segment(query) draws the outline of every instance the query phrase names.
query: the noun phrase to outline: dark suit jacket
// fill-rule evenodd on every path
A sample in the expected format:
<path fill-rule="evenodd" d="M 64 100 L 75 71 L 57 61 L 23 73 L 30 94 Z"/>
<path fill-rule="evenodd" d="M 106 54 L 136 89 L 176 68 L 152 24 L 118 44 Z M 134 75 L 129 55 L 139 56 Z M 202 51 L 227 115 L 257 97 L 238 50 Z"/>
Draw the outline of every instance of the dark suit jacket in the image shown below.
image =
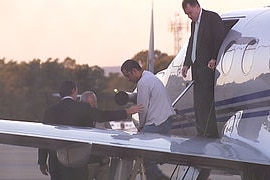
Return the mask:
<path fill-rule="evenodd" d="M 95 121 L 102 122 L 113 120 L 119 120 L 127 118 L 126 112 L 125 110 L 115 111 L 103 111 L 96 108 L 92 108 L 92 107 L 85 103 L 83 103 L 77 102 L 69 98 L 61 100 L 58 104 L 57 104 L 46 110 L 44 116 L 43 123 L 48 124 L 56 124 L 67 125 L 78 126 L 93 127 Z"/>
<path fill-rule="evenodd" d="M 69 98 L 61 100 L 58 104 L 51 107 L 46 110 L 44 116 L 43 123 L 48 124 L 53 124 L 70 125 L 74 126 L 93 127 L 95 121 L 101 122 L 113 120 L 117 120 L 126 119 L 127 115 L 125 110 L 113 111 L 103 111 L 96 108 L 92 108 L 92 107 L 85 103 L 80 103 L 73 100 Z M 56 170 L 58 162 L 55 152 L 44 149 L 39 149 L 38 154 L 38 164 L 46 164 L 48 154 L 50 154 L 49 159 L 49 172 Z"/>
<path fill-rule="evenodd" d="M 202 13 L 199 28 L 197 39 L 196 56 L 196 60 L 194 65 L 191 59 L 193 39 L 193 37 L 195 26 L 195 22 L 191 22 L 191 36 L 190 36 L 186 55 L 184 65 L 188 66 L 192 66 L 192 76 L 195 81 L 210 82 L 214 77 L 214 71 L 213 71 L 207 67 L 208 63 L 212 58 L 217 60 L 217 56 L 219 51 L 220 46 L 222 43 L 225 36 L 225 28 L 223 23 L 219 15 L 214 12 L 202 9 Z"/>

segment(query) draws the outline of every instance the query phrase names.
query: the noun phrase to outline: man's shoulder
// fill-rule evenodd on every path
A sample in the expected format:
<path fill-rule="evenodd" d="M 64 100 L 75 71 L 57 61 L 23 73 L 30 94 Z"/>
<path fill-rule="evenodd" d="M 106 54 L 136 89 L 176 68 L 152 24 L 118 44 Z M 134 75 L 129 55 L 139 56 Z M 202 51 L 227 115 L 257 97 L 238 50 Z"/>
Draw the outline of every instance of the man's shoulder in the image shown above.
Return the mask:
<path fill-rule="evenodd" d="M 143 80 L 154 79 L 158 79 L 152 72 L 148 71 L 144 71 L 142 77 Z"/>
<path fill-rule="evenodd" d="M 48 111 L 46 112 L 57 111 L 60 109 L 64 108 L 64 107 L 76 104 L 76 102 L 74 100 L 70 99 L 64 99 L 62 100 L 61 100 L 57 103 L 52 105 L 45 110 Z"/>
<path fill-rule="evenodd" d="M 46 111 L 47 113 L 52 111 L 58 107 L 58 103 L 56 104 L 50 105 L 49 107 L 45 109 L 45 113 Z"/>
<path fill-rule="evenodd" d="M 202 12 L 203 17 L 204 16 L 213 17 L 220 18 L 221 20 L 221 18 L 219 14 L 213 11 L 209 10 L 207 10 L 203 9 Z"/>
<path fill-rule="evenodd" d="M 153 73 L 148 71 L 144 71 L 143 75 L 139 82 L 137 83 L 145 86 L 151 86 L 151 84 L 153 84 L 158 81 L 160 81 Z"/>

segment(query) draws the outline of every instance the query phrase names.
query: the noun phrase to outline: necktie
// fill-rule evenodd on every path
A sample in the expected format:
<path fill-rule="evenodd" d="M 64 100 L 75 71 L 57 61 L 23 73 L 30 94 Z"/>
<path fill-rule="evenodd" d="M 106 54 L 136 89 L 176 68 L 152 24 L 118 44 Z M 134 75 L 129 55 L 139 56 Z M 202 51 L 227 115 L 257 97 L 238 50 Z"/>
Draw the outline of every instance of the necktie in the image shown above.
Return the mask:
<path fill-rule="evenodd" d="M 196 21 L 195 23 L 195 27 L 193 37 L 193 38 L 192 53 L 191 58 L 194 63 L 196 59 L 196 52 L 197 38 L 199 26 L 199 22 Z"/>

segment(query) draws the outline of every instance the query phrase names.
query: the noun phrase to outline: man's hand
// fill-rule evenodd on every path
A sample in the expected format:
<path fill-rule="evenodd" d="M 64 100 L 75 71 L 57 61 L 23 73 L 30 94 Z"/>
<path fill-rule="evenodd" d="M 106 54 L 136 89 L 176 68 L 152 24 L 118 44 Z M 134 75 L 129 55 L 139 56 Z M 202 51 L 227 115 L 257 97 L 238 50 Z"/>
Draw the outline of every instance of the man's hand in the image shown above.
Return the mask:
<path fill-rule="evenodd" d="M 47 176 L 49 175 L 48 172 L 48 168 L 47 164 L 43 164 L 45 165 L 40 165 L 40 169 L 41 173 Z"/>
<path fill-rule="evenodd" d="M 131 108 L 126 109 L 126 113 L 129 115 L 130 115 L 143 111 L 143 107 L 140 103 L 140 105 L 136 105 L 129 107 Z"/>
<path fill-rule="evenodd" d="M 208 63 L 208 68 L 213 69 L 211 70 L 215 70 L 216 66 L 216 60 L 215 59 L 211 59 Z"/>
<path fill-rule="evenodd" d="M 188 69 L 189 69 L 189 66 L 183 66 L 182 69 L 182 75 L 185 79 L 186 78 Z"/>

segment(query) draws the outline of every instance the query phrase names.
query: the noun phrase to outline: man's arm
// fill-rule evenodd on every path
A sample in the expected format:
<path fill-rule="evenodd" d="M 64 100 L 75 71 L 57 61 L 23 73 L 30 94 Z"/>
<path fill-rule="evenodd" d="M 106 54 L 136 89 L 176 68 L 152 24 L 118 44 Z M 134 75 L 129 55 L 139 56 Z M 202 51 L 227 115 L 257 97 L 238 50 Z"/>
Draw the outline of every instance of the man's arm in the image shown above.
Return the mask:
<path fill-rule="evenodd" d="M 221 18 L 218 14 L 214 13 L 211 17 L 211 25 L 212 33 L 211 33 L 213 37 L 213 43 L 212 47 L 213 47 L 211 58 L 208 63 L 208 68 L 212 69 L 213 71 L 216 67 L 216 63 L 219 50 L 222 43 L 225 37 L 225 27 L 223 22 Z"/>
<path fill-rule="evenodd" d="M 38 149 L 38 165 L 39 163 L 41 173 L 45 175 L 48 175 L 48 167 L 47 163 L 48 151 L 45 149 Z"/>
<path fill-rule="evenodd" d="M 185 58 L 184 63 L 182 69 L 182 76 L 185 78 L 187 76 L 187 72 L 190 67 L 192 64 L 191 55 L 192 51 L 193 39 L 194 23 L 191 23 L 191 34 L 189 40 L 187 49 Z"/>
<path fill-rule="evenodd" d="M 194 23 L 191 23 L 191 34 L 189 40 L 187 49 L 184 63 L 184 66 L 190 67 L 192 64 L 191 56 L 192 52 L 193 40 L 194 26 L 195 26 Z"/>
<path fill-rule="evenodd" d="M 137 93 L 137 103 L 142 105 L 143 107 L 143 109 L 141 113 L 139 113 L 139 121 L 140 123 L 138 128 L 139 132 L 144 126 L 145 125 L 149 106 L 150 94 L 150 87 L 147 85 L 141 83 L 137 85 L 138 92 Z"/>
<path fill-rule="evenodd" d="M 221 18 L 218 14 L 215 13 L 212 17 L 211 15 L 211 25 L 212 33 L 211 33 L 213 37 L 213 48 L 211 57 L 212 57 L 211 59 L 217 60 L 218 53 L 221 45 L 225 37 L 225 27 L 223 22 Z"/>
<path fill-rule="evenodd" d="M 100 122 L 113 121 L 111 120 L 117 121 L 125 119 L 130 115 L 134 114 L 138 112 L 142 111 L 142 105 L 138 104 L 138 105 L 131 106 L 131 107 L 124 110 L 100 110 L 96 108 L 91 108 L 89 105 L 89 119 L 91 119 L 94 121 Z"/>

